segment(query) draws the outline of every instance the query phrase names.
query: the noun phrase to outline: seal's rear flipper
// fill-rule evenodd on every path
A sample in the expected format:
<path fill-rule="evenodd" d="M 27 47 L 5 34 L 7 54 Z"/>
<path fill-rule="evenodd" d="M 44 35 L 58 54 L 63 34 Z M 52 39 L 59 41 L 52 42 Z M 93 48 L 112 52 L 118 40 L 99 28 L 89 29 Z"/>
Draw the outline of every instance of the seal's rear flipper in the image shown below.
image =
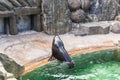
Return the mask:
<path fill-rule="evenodd" d="M 51 56 L 48 61 L 56 60 L 55 59 L 55 57 Z"/>

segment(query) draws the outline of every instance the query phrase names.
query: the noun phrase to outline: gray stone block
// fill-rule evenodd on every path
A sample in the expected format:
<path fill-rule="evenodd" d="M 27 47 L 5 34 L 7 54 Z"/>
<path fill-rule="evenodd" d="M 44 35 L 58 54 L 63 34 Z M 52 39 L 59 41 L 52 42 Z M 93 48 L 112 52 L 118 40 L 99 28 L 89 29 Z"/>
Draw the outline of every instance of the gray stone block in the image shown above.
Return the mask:
<path fill-rule="evenodd" d="M 115 17 L 115 21 L 119 21 L 120 23 L 120 15 L 119 15 Z"/>
<path fill-rule="evenodd" d="M 3 72 L 0 71 L 0 80 L 5 80 L 5 76 Z"/>
<path fill-rule="evenodd" d="M 84 35 L 82 34 L 86 35 L 90 35 L 101 34 L 108 34 L 110 30 L 110 24 L 107 22 L 92 22 L 90 23 L 80 24 L 79 31 L 78 32 L 79 36 L 80 34 Z"/>
<path fill-rule="evenodd" d="M 3 65 L 3 66 L 7 72 L 14 74 L 14 75 L 16 78 L 21 76 L 24 70 L 24 67 L 18 64 L 12 59 L 7 56 L 7 55 L 0 53 L 0 60 Z"/>

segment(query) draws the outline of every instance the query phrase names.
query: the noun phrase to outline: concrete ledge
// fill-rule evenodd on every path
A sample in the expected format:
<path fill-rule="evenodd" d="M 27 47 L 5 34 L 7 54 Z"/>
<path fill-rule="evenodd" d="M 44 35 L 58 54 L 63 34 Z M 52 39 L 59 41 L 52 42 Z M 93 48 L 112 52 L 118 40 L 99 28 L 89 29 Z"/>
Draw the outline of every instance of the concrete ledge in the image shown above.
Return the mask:
<path fill-rule="evenodd" d="M 88 23 L 82 24 L 80 25 L 79 32 L 83 34 L 83 33 L 87 35 L 101 34 L 108 34 L 110 30 L 110 24 L 107 22 L 90 22 L 92 23 Z"/>

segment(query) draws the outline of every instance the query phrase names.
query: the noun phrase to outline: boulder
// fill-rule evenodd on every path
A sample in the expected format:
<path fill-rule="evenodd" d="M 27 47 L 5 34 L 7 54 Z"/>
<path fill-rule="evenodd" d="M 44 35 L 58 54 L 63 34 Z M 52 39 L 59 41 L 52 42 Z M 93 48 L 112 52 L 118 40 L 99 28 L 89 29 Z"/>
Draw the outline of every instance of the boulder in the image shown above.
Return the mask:
<path fill-rule="evenodd" d="M 0 73 L 0 80 L 5 80 L 5 75 L 1 70 Z"/>
<path fill-rule="evenodd" d="M 114 19 L 118 12 L 118 7 L 116 3 L 115 4 L 115 0 L 103 0 L 102 4 L 101 2 L 102 6 L 102 20 L 113 20 Z"/>
<path fill-rule="evenodd" d="M 68 0 L 68 6 L 71 11 L 76 11 L 74 10 L 80 9 L 81 1 L 82 0 Z"/>
<path fill-rule="evenodd" d="M 116 33 L 120 33 L 120 22 L 119 21 L 115 21 L 111 26 L 111 32 Z"/>
<path fill-rule="evenodd" d="M 13 74 L 6 71 L 4 68 L 3 64 L 0 62 L 0 80 L 17 80 Z"/>
<path fill-rule="evenodd" d="M 84 22 L 86 17 L 86 15 L 84 11 L 80 9 L 78 10 L 74 11 L 76 12 L 71 12 L 70 17 L 71 21 L 77 23 Z"/>
<path fill-rule="evenodd" d="M 106 22 L 94 22 L 81 24 L 80 25 L 78 33 L 75 35 L 89 35 L 102 34 L 108 34 L 110 30 L 110 23 L 109 23 L 105 21 Z"/>
<path fill-rule="evenodd" d="M 98 22 L 99 20 L 98 16 L 94 14 L 88 14 L 87 17 L 88 21 L 91 22 Z"/>
<path fill-rule="evenodd" d="M 90 0 L 81 0 L 81 9 L 82 9 L 86 12 L 88 12 L 90 7 Z"/>
<path fill-rule="evenodd" d="M 16 78 L 21 76 L 24 70 L 24 67 L 18 64 L 12 59 L 7 56 L 7 55 L 0 53 L 0 60 L 3 65 L 3 66 L 7 72 L 12 73 Z"/>
<path fill-rule="evenodd" d="M 120 15 L 119 15 L 115 17 L 115 20 L 120 22 Z"/>

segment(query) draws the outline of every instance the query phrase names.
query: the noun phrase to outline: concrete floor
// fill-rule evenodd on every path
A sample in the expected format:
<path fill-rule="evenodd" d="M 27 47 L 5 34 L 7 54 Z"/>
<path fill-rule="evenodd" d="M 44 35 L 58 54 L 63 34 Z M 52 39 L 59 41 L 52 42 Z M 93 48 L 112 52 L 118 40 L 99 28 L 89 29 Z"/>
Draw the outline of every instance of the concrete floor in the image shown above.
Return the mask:
<path fill-rule="evenodd" d="M 26 68 L 34 68 L 31 63 L 37 63 L 46 58 L 50 57 L 51 53 L 52 40 L 54 36 L 52 35 L 48 35 L 44 33 L 40 33 L 32 31 L 27 32 L 21 33 L 17 35 L 3 36 L 0 37 L 0 52 L 3 53 L 7 54 L 10 58 L 14 59 L 18 64 L 23 65 L 28 67 Z M 109 47 L 113 47 L 115 46 L 114 43 L 118 43 L 119 40 L 120 42 L 120 34 L 108 33 L 110 34 L 102 35 L 95 35 L 81 36 L 75 36 L 72 34 L 67 34 L 69 33 L 62 35 L 60 35 L 60 36 L 64 43 L 65 47 L 68 52 L 76 50 L 81 49 L 81 50 L 87 48 L 88 48 L 90 51 L 92 47 Z"/>

